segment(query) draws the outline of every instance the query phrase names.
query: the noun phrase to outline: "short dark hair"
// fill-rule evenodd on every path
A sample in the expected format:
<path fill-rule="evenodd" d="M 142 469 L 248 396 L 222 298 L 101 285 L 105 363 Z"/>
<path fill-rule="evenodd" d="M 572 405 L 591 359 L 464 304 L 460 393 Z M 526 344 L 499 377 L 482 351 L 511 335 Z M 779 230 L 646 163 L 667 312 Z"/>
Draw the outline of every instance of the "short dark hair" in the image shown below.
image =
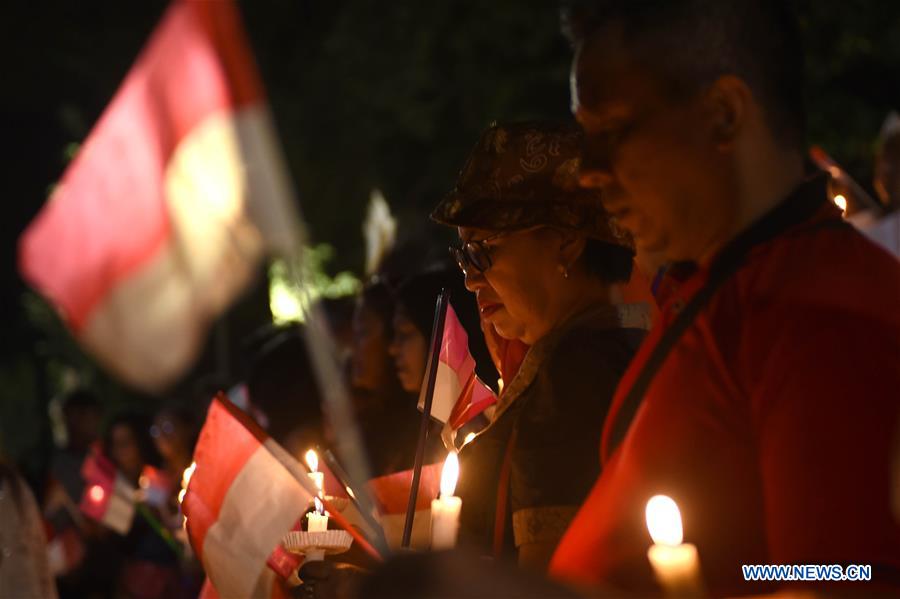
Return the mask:
<path fill-rule="evenodd" d="M 628 248 L 590 238 L 586 242 L 582 256 L 582 260 L 587 272 L 607 284 L 620 283 L 626 283 L 630 280 L 633 264 L 634 252 Z"/>
<path fill-rule="evenodd" d="M 760 103 L 773 134 L 784 144 L 801 148 L 805 145 L 806 115 L 803 95 L 804 59 L 798 20 L 786 0 L 564 0 L 562 18 L 564 31 L 575 45 L 582 43 L 612 23 L 620 23 L 624 28 L 626 41 L 641 40 L 655 50 L 652 67 L 673 90 L 689 92 L 710 83 L 721 75 L 732 74 L 744 80 Z"/>
<path fill-rule="evenodd" d="M 63 413 L 67 415 L 77 411 L 101 411 L 101 404 L 97 396 L 90 390 L 83 388 L 78 388 L 66 394 L 62 400 L 62 407 Z"/>

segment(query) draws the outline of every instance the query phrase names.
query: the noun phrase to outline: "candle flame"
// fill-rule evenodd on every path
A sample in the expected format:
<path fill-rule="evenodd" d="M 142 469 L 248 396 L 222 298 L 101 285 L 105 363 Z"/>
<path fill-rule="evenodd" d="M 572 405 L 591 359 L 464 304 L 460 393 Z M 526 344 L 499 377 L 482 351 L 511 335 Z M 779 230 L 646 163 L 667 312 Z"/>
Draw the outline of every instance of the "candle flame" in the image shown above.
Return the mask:
<path fill-rule="evenodd" d="M 305 456 L 305 460 L 311 472 L 318 472 L 318 456 L 314 450 L 311 449 L 306 452 Z"/>
<path fill-rule="evenodd" d="M 465 437 L 463 442 L 463 446 L 467 445 L 472 441 L 475 439 L 476 435 L 474 432 L 470 432 Z"/>
<path fill-rule="evenodd" d="M 192 462 L 183 472 L 182 481 L 182 488 L 186 489 L 188 485 L 197 466 L 196 462 Z"/>
<path fill-rule="evenodd" d="M 678 506 L 670 497 L 663 495 L 656 495 L 649 500 L 646 507 L 646 521 L 651 537 L 656 544 L 675 546 L 682 543 L 683 537 L 682 521 Z"/>
<path fill-rule="evenodd" d="M 99 485 L 94 484 L 89 491 L 89 496 L 92 501 L 96 503 L 100 503 L 105 498 L 105 492 L 103 488 Z"/>
<path fill-rule="evenodd" d="M 320 515 L 323 515 L 325 510 L 324 511 L 324 506 L 323 502 L 318 498 L 320 497 L 314 497 L 314 501 L 316 513 Z"/>
<path fill-rule="evenodd" d="M 833 199 L 834 204 L 843 212 L 841 213 L 846 213 L 848 205 L 847 200 L 845 196 L 841 194 L 836 194 Z"/>
<path fill-rule="evenodd" d="M 447 498 L 453 496 L 456 486 L 459 474 L 459 465 L 458 458 L 455 452 L 449 452 L 442 469 L 440 485 L 440 497 Z"/>

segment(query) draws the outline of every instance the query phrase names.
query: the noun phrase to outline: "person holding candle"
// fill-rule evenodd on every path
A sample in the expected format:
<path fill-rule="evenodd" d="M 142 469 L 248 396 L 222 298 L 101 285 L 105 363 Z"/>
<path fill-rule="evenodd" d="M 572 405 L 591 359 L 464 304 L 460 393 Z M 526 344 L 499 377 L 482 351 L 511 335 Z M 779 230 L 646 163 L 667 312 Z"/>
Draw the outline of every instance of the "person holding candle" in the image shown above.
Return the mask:
<path fill-rule="evenodd" d="M 516 556 L 522 565 L 543 570 L 557 543 L 600 470 L 596 447 L 612 393 L 649 326 L 648 306 L 623 302 L 623 288 L 631 276 L 634 253 L 630 237 L 610 224 L 595 193 L 577 188 L 579 129 L 568 123 L 527 122 L 491 126 L 482 136 L 465 165 L 454 190 L 438 205 L 431 218 L 457 228 L 461 244 L 451 248 L 464 275 L 466 286 L 476 297 L 485 330 L 501 357 L 506 342 L 530 346 L 515 374 L 501 362 L 504 386 L 490 425 L 461 451 L 458 494 L 462 499 L 460 541 L 487 554 Z"/>
<path fill-rule="evenodd" d="M 634 237 L 639 248 L 689 266 L 620 385 L 604 427 L 602 449 L 603 471 L 553 557 L 550 571 L 556 577 L 580 585 L 609 584 L 641 594 L 659 592 L 646 554 L 651 542 L 644 524 L 644 505 L 656 494 L 671 496 L 681 510 L 685 541 L 696 546 L 705 589 L 714 597 L 765 592 L 777 584 L 744 581 L 741 564 L 872 564 L 871 582 L 819 582 L 835 593 L 872 593 L 900 589 L 900 523 L 891 511 L 892 448 L 900 434 L 900 263 L 845 223 L 827 196 L 824 177 L 806 170 L 803 57 L 798 23 L 785 2 L 751 0 L 712 1 L 702 0 L 595 0 L 575 3 L 567 16 L 576 50 L 572 74 L 572 107 L 585 132 L 579 181 L 598 191 L 603 204 Z"/>

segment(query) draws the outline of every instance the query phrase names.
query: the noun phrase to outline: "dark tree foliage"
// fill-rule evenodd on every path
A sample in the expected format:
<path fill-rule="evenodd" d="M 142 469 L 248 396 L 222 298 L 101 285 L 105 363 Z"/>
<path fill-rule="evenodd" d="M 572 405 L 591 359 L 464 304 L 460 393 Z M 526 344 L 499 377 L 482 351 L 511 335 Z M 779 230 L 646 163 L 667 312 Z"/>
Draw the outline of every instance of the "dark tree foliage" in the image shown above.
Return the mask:
<path fill-rule="evenodd" d="M 571 52 L 560 32 L 556 1 L 526 2 L 519 0 L 393 0 L 243 0 L 239 5 L 265 82 L 303 210 L 316 240 L 330 243 L 338 249 L 334 268 L 362 270 L 364 252 L 360 228 L 371 188 L 382 189 L 406 232 L 423 227 L 428 211 L 451 186 L 468 150 L 491 120 L 566 116 L 568 112 L 568 73 Z M 44 202 L 49 186 L 62 174 L 73 144 L 82 141 L 118 86 L 167 4 L 161 0 L 134 2 L 19 2 L 6 4 L 0 23 L 3 65 L 3 133 L 6 215 L 0 221 L 3 243 L 2 275 L 4 292 L 0 306 L 5 322 L 0 341 L 0 401 L 6 406 L 0 435 L 37 430 L 27 418 L 41 418 L 48 393 L 48 360 L 74 361 L 54 324 L 35 329 L 27 318 L 15 264 L 15 239 Z M 887 110 L 900 106 L 900 2 L 867 0 L 798 0 L 807 51 L 810 142 L 822 145 L 865 186 L 870 186 L 872 157 L 878 132 Z M 237 309 L 259 317 L 258 307 Z"/>

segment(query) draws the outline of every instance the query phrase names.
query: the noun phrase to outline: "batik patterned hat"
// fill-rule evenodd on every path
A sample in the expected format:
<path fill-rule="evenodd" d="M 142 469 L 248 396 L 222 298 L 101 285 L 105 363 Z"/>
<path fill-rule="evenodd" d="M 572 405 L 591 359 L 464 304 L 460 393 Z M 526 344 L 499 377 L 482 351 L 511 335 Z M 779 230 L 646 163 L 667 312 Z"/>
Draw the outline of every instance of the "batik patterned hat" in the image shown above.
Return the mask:
<path fill-rule="evenodd" d="M 536 121 L 493 125 L 483 134 L 470 155 L 458 178 L 456 186 L 440 203 L 431 215 L 432 219 L 442 224 L 500 231 L 521 229 L 539 225 L 553 226 L 581 231 L 589 237 L 634 249 L 631 236 L 612 222 L 600 203 L 600 191 L 581 188 L 578 181 L 582 132 L 575 124 Z"/>

